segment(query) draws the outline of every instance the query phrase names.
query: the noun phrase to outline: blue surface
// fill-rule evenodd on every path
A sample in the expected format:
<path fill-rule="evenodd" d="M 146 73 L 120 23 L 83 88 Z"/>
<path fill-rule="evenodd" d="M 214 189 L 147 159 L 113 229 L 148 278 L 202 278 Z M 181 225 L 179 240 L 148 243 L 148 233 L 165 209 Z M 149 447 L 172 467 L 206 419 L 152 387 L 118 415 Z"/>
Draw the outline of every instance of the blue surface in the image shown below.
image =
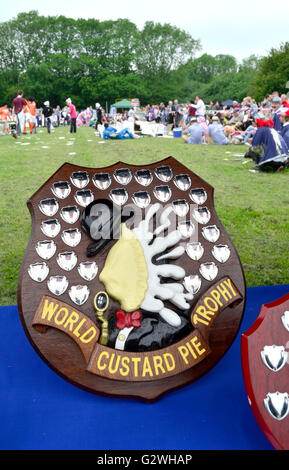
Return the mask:
<path fill-rule="evenodd" d="M 208 373 L 196 382 L 177 391 L 168 394 L 153 404 L 147 404 L 133 400 L 114 399 L 99 396 L 80 390 L 57 375 L 41 360 L 28 341 L 21 324 L 16 306 L 0 307 L 2 332 L 0 347 L 1 354 L 0 391 L 1 430 L 0 445 L 1 450 L 154 450 L 254 449 L 273 449 L 256 423 L 247 401 L 242 374 L 240 352 L 240 335 L 249 328 L 257 316 L 261 305 L 277 299 L 289 292 L 289 285 L 249 288 L 246 309 L 240 331 L 234 343 L 221 361 Z"/>

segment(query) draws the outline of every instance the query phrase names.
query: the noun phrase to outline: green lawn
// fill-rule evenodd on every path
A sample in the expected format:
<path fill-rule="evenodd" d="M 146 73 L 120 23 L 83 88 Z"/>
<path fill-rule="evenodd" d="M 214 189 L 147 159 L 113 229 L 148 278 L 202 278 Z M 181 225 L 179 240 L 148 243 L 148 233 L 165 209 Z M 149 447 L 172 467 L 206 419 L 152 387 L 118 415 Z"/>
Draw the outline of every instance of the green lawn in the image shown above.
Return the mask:
<path fill-rule="evenodd" d="M 253 162 L 233 154 L 244 154 L 248 147 L 231 145 L 224 147 L 199 145 L 191 146 L 183 144 L 182 139 L 171 139 L 146 137 L 137 140 L 113 141 L 100 144 L 101 140 L 95 136 L 92 128 L 78 129 L 73 145 L 69 145 L 70 135 L 67 128 L 59 128 L 49 136 L 45 129 L 32 136 L 25 136 L 18 141 L 9 136 L 0 137 L 1 193 L 0 205 L 1 211 L 0 250 L 0 305 L 15 304 L 19 269 L 30 236 L 31 218 L 25 202 L 65 161 L 88 167 L 100 167 L 109 165 L 121 160 L 126 163 L 141 164 L 157 161 L 169 156 L 173 156 L 215 187 L 215 207 L 219 217 L 230 235 L 239 253 L 245 273 L 247 285 L 251 286 L 289 283 L 288 241 L 289 235 L 288 209 L 289 205 L 289 170 L 278 173 L 251 174 L 248 170 L 253 167 Z"/>

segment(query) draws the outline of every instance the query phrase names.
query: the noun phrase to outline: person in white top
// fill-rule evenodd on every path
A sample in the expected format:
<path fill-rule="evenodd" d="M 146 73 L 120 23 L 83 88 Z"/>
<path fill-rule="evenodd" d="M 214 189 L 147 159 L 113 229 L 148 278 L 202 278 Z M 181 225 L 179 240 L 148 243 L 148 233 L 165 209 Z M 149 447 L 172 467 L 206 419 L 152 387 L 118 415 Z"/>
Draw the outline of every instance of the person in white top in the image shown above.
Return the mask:
<path fill-rule="evenodd" d="M 204 103 L 201 97 L 197 95 L 195 99 L 195 103 L 197 104 L 191 104 L 192 107 L 196 108 L 196 115 L 199 116 L 204 116 L 206 112 L 206 108 Z"/>

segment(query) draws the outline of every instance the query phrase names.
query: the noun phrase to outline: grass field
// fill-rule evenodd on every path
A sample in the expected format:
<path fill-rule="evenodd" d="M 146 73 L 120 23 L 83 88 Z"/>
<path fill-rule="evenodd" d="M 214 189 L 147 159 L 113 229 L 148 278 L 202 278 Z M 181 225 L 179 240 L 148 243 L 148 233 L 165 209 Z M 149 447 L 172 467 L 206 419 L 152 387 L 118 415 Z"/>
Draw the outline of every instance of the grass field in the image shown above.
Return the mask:
<path fill-rule="evenodd" d="M 117 141 L 110 141 L 100 144 L 101 139 L 95 137 L 93 128 L 78 129 L 73 142 L 67 128 L 58 128 L 49 136 L 44 129 L 33 135 L 24 136 L 18 141 L 7 135 L 0 138 L 1 191 L 0 266 L 0 305 L 16 304 L 16 295 L 19 269 L 30 235 L 31 221 L 26 202 L 33 193 L 65 162 L 95 168 L 109 165 L 119 161 L 136 164 L 147 164 L 172 155 L 212 185 L 215 189 L 215 207 L 219 217 L 232 239 L 239 253 L 243 266 L 248 286 L 279 284 L 289 284 L 289 264 L 288 260 L 289 228 L 288 210 L 289 206 L 289 169 L 279 173 L 262 173 L 254 174 L 247 171 L 254 166 L 251 161 L 235 155 L 246 153 L 247 147 L 242 146 L 186 145 L 179 139 L 172 139 L 145 137 L 137 140 Z"/>

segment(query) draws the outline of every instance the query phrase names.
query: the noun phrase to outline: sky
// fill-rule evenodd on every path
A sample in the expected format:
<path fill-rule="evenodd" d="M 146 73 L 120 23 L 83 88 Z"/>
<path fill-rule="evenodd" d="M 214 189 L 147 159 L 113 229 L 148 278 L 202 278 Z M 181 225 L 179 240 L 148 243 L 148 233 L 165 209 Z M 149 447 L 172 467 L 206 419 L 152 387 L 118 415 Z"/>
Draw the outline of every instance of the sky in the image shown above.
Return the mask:
<path fill-rule="evenodd" d="M 252 54 L 259 56 L 266 56 L 272 47 L 279 48 L 280 44 L 289 40 L 289 0 L 242 0 L 238 2 L 231 0 L 183 0 L 179 1 L 159 0 L 144 0 L 143 2 L 135 0 L 110 0 L 106 2 L 97 0 L 33 0 L 14 0 L 10 2 L 0 0 L 0 22 L 7 21 L 15 17 L 21 12 L 33 10 L 37 10 L 39 14 L 46 16 L 55 16 L 62 15 L 72 18 L 96 18 L 101 21 L 122 18 L 127 18 L 137 25 L 140 30 L 146 21 L 169 23 L 187 32 L 195 39 L 200 39 L 202 49 L 198 54 L 206 53 L 214 56 L 218 54 L 231 54 L 240 62 Z"/>

